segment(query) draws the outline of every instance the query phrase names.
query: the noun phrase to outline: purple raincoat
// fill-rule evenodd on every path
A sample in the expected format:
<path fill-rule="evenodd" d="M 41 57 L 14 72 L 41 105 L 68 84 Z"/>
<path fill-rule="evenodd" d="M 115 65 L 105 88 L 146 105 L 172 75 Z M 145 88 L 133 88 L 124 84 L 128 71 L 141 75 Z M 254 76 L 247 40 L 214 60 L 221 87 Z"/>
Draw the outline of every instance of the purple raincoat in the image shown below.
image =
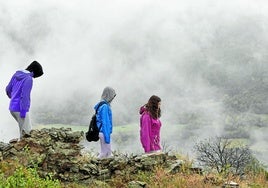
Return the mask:
<path fill-rule="evenodd" d="M 11 100 L 10 101 L 9 110 L 13 112 L 20 112 L 20 116 L 21 118 L 25 118 L 26 114 L 29 110 L 30 106 L 30 95 L 32 87 L 33 79 L 32 80 L 33 75 L 34 74 L 26 70 L 20 70 L 22 71 L 17 71 L 12 77 L 9 83 L 6 88 L 6 93 Z"/>
<path fill-rule="evenodd" d="M 144 149 L 144 150 L 146 153 L 154 151 L 161 150 L 160 141 L 160 135 L 161 123 L 160 119 L 155 119 L 151 117 L 148 111 L 146 111 L 145 107 L 141 107 L 140 110 L 141 117 L 140 118 L 140 140 Z"/>

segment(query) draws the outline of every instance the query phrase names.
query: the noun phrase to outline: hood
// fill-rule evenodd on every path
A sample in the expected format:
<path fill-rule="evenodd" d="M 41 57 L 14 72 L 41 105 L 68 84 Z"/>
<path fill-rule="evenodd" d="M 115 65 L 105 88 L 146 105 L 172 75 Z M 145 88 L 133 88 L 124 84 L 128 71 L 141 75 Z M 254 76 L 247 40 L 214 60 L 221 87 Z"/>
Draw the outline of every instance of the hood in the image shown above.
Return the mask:
<path fill-rule="evenodd" d="M 146 105 L 145 105 L 141 107 L 140 106 L 140 110 L 139 113 L 142 114 L 146 111 Z"/>
<path fill-rule="evenodd" d="M 114 98 L 116 95 L 115 90 L 113 88 L 109 87 L 105 87 L 102 94 L 101 99 L 107 101 L 105 102 L 111 103 Z"/>
<path fill-rule="evenodd" d="M 33 77 L 35 78 L 39 77 L 43 75 L 43 70 L 41 64 L 36 61 L 34 61 L 25 69 L 31 72 L 33 72 Z"/>
<path fill-rule="evenodd" d="M 15 72 L 14 76 L 18 81 L 25 79 L 26 77 L 33 76 L 33 74 L 28 71 L 24 70 L 18 70 L 20 71 L 16 71 L 16 74 Z"/>

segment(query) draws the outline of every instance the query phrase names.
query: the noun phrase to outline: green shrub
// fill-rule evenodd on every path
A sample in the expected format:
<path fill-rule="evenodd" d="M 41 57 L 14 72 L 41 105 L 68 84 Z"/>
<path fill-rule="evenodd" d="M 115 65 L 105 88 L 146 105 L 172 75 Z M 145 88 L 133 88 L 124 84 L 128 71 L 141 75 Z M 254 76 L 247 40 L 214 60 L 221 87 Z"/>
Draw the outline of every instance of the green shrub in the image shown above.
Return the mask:
<path fill-rule="evenodd" d="M 45 188 L 43 187 L 50 188 L 60 188 L 60 183 L 58 180 L 54 180 L 49 176 L 44 179 L 40 178 L 37 172 L 36 168 L 27 168 L 20 166 L 15 170 L 13 174 L 7 177 L 5 177 L 3 173 L 1 173 L 0 178 L 0 188 L 26 188 L 24 187 L 31 188 Z"/>

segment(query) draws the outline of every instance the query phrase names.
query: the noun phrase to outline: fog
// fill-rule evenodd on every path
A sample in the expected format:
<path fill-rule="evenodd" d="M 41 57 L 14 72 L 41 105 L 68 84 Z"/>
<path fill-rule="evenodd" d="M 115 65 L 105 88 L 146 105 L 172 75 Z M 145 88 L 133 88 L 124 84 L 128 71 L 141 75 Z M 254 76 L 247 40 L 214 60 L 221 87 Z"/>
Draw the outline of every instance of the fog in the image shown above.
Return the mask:
<path fill-rule="evenodd" d="M 11 138 L 18 137 L 18 127 L 8 111 L 9 100 L 5 93 L 5 88 L 13 73 L 19 69 L 25 69 L 31 61 L 36 60 L 42 64 L 44 71 L 44 75 L 34 80 L 32 96 L 31 116 L 34 124 L 44 123 L 37 116 L 42 112 L 51 115 L 64 113 L 66 118 L 61 118 L 58 123 L 81 124 L 87 124 L 90 116 L 93 112 L 93 107 L 100 98 L 104 86 L 112 86 L 116 91 L 117 95 L 112 104 L 115 125 L 123 125 L 132 124 L 138 128 L 139 124 L 139 107 L 147 102 L 151 95 L 159 95 L 162 100 L 162 140 L 168 146 L 174 148 L 187 154 L 196 140 L 222 134 L 224 127 L 224 114 L 226 110 L 223 104 L 223 96 L 222 89 L 213 85 L 207 77 L 215 76 L 215 82 L 234 84 L 238 80 L 242 80 L 258 70 L 263 73 L 267 73 L 268 21 L 268 3 L 263 0 L 239 0 L 221 1 L 217 0 L 195 1 L 157 1 L 153 0 L 137 1 L 114 0 L 110 1 L 99 0 L 53 1 L 35 1 L 31 0 L 11 1 L 0 0 L 0 85 L 1 89 L 0 126 L 1 141 L 8 142 Z M 201 117 L 202 127 L 191 127 L 176 133 L 174 126 L 178 124 L 187 124 L 189 114 L 197 114 Z M 263 131 L 255 130 L 250 137 L 255 142 L 253 146 L 267 142 Z M 129 151 L 133 147 L 141 149 L 139 144 L 138 133 L 134 133 L 137 138 L 132 146 L 126 145 L 121 148 L 114 146 L 114 148 Z M 267 162 L 268 149 L 265 145 L 260 154 L 261 159 Z M 228 74 L 230 80 L 216 80 L 222 73 Z M 192 139 L 187 139 L 190 133 Z"/>

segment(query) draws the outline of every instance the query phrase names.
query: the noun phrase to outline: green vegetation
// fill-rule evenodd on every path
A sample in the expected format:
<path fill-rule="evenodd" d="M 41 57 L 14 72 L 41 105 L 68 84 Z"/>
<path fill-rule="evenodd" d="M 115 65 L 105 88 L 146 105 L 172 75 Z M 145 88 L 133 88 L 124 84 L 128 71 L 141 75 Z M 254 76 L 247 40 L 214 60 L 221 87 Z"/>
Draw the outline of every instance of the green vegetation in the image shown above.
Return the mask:
<path fill-rule="evenodd" d="M 61 186 L 59 181 L 53 179 L 49 176 L 42 178 L 38 175 L 37 170 L 36 168 L 28 168 L 14 162 L 11 163 L 2 161 L 0 164 L 0 187 L 3 188 L 45 188 L 43 187 L 50 188 L 60 188 Z"/>
<path fill-rule="evenodd" d="M 3 161 L 0 162 L 0 188 L 91 188 L 95 187 L 116 188 L 118 187 L 123 188 L 127 188 L 130 182 L 140 182 L 141 184 L 145 184 L 150 188 L 157 188 L 161 187 L 170 188 L 211 188 L 220 187 L 225 181 L 233 181 L 238 183 L 242 187 L 252 188 L 255 187 L 268 187 L 268 174 L 260 165 L 257 160 L 254 161 L 248 166 L 243 179 L 230 173 L 226 178 L 226 175 L 209 172 L 201 174 L 194 172 L 190 169 L 192 166 L 192 161 L 182 156 L 181 160 L 185 161 L 178 172 L 169 173 L 171 172 L 163 166 L 156 166 L 150 171 L 146 171 L 140 170 L 135 173 L 130 173 L 129 167 L 123 170 L 115 176 L 110 179 L 96 180 L 87 183 L 83 182 L 61 182 L 57 179 L 53 179 L 52 176 L 41 177 L 38 173 L 37 167 L 26 167 L 19 163 L 15 160 Z"/>

